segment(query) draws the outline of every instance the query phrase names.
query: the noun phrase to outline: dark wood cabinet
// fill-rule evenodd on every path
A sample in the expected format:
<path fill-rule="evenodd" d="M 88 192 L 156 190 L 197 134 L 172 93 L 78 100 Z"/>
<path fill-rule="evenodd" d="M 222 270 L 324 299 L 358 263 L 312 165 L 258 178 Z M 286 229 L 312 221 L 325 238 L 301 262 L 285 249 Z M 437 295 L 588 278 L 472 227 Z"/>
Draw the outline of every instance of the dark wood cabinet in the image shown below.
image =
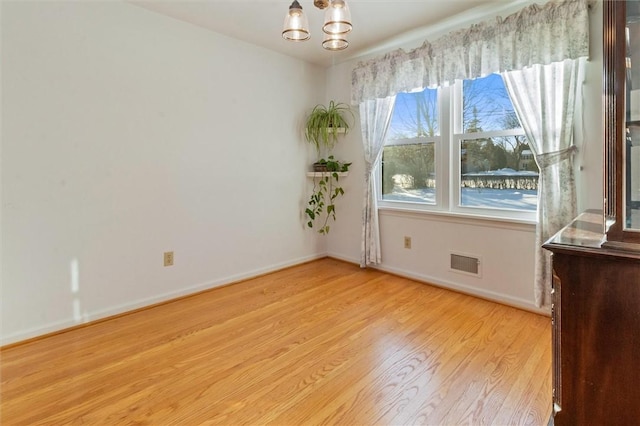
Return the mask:
<path fill-rule="evenodd" d="M 555 425 L 640 425 L 640 252 L 614 250 L 601 247 L 604 240 L 602 212 L 591 211 L 583 214 L 543 246 L 552 252 L 554 273 L 552 302 L 553 346 L 553 397 Z"/>

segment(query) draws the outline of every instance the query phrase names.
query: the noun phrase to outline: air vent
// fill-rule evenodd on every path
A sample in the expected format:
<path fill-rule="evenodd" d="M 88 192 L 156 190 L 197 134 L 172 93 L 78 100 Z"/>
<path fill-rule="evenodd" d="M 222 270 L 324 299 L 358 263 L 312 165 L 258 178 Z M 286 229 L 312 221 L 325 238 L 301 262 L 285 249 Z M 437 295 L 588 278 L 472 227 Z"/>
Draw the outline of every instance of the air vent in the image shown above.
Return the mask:
<path fill-rule="evenodd" d="M 450 269 L 454 271 L 459 272 L 470 274 L 476 276 L 480 276 L 480 267 L 481 263 L 479 258 L 467 255 L 451 253 L 450 262 Z"/>

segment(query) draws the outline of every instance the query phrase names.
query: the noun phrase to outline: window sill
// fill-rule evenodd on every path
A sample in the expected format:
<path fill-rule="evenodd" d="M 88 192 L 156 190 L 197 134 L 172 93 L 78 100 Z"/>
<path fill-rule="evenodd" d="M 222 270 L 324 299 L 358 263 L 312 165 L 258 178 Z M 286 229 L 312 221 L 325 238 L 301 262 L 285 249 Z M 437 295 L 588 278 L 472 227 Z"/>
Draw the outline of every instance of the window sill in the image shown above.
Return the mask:
<path fill-rule="evenodd" d="M 534 220 L 527 219 L 475 214 L 461 212 L 434 210 L 423 209 L 417 208 L 382 205 L 378 207 L 380 214 L 384 215 L 400 217 L 410 217 L 425 220 L 433 220 L 445 222 L 472 224 L 483 226 L 532 231 L 535 231 L 537 222 Z"/>

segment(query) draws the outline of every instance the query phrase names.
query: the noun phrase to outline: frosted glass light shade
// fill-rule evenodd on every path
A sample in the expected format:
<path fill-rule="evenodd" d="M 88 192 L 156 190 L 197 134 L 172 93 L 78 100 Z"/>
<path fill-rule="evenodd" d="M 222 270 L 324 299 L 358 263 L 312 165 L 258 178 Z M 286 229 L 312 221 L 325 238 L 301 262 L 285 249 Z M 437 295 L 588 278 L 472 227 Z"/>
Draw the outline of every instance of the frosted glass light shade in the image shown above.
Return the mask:
<path fill-rule="evenodd" d="M 351 17 L 349 8 L 345 0 L 331 0 L 329 6 L 326 10 L 323 28 L 323 32 L 330 34 L 346 34 L 352 30 Z"/>
<path fill-rule="evenodd" d="M 343 50 L 347 48 L 349 44 L 344 34 L 334 35 L 336 34 L 326 34 L 325 32 L 323 41 L 322 46 L 324 49 L 334 51 Z"/>
<path fill-rule="evenodd" d="M 297 0 L 294 0 L 289 8 L 289 10 L 285 18 L 282 35 L 284 39 L 292 41 L 304 41 L 310 38 L 308 19 Z"/>

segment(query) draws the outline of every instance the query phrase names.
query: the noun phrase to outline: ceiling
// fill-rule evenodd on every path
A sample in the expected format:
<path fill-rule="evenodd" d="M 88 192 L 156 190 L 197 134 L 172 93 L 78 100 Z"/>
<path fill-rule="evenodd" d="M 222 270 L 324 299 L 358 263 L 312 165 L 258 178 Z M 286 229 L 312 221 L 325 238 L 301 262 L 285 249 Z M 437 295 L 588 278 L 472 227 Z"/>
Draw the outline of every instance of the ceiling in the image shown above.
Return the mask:
<path fill-rule="evenodd" d="M 284 19 L 291 1 L 283 0 L 130 0 L 130 2 L 146 9 L 196 25 L 227 36 L 247 42 L 325 67 L 341 62 L 364 53 L 389 40 L 399 38 L 420 29 L 428 28 L 458 16 L 470 15 L 477 10 L 523 2 L 520 0 L 398 0 L 392 1 L 370 0 L 347 0 L 352 14 L 353 31 L 348 36 L 350 45 L 346 50 L 338 52 L 325 51 L 321 46 L 324 12 L 314 7 L 312 0 L 299 0 L 309 20 L 311 39 L 304 42 L 285 41 L 281 36 Z"/>

